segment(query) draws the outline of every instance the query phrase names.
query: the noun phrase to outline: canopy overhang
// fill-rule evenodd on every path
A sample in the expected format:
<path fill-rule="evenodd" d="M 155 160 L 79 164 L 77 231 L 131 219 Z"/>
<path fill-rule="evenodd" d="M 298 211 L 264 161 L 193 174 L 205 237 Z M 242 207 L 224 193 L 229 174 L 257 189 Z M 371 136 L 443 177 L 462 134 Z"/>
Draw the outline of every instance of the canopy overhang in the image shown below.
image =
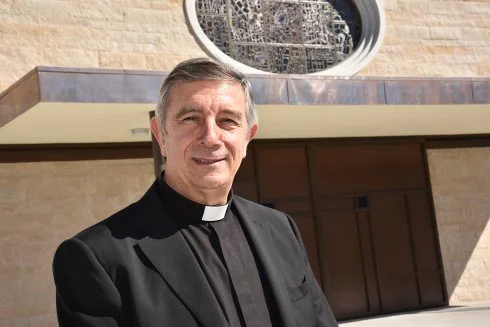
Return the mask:
<path fill-rule="evenodd" d="M 271 139 L 286 138 L 363 137 L 380 136 L 436 135 L 490 134 L 490 78 L 341 78 L 287 75 L 250 75 L 255 101 L 258 107 L 260 125 L 258 137 Z M 145 132 L 149 127 L 149 111 L 154 110 L 161 82 L 166 76 L 167 72 L 47 67 L 37 67 L 5 91 L 0 94 L 0 144 L 102 143 L 115 142 L 146 142 L 151 140 L 150 134 Z"/>

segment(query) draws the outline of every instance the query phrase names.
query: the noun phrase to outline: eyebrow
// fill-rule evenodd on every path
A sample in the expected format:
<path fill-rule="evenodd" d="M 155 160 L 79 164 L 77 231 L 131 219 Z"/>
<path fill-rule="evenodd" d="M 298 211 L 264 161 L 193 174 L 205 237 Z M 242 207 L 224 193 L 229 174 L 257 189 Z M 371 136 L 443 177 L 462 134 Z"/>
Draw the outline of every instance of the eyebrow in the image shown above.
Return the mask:
<path fill-rule="evenodd" d="M 240 120 L 242 117 L 242 113 L 227 109 L 226 109 L 221 112 L 227 115 L 227 116 L 231 116 L 233 118 L 237 120 Z"/>
<path fill-rule="evenodd" d="M 198 113 L 202 111 L 194 107 L 182 107 L 175 116 L 175 119 L 179 119 L 188 114 L 193 112 Z"/>
<path fill-rule="evenodd" d="M 175 119 L 179 119 L 186 115 L 190 113 L 200 113 L 203 111 L 195 107 L 182 107 L 175 116 Z M 221 114 L 224 114 L 233 118 L 237 120 L 239 120 L 243 117 L 242 113 L 227 109 L 221 111 Z"/>

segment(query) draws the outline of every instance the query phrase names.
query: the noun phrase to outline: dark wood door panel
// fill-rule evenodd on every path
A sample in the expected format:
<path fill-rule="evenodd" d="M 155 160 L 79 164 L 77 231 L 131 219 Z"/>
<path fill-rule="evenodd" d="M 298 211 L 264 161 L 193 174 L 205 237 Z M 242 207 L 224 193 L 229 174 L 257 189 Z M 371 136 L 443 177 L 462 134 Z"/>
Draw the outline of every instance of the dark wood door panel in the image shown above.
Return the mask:
<path fill-rule="evenodd" d="M 235 177 L 233 185 L 233 192 L 237 195 L 245 198 L 252 201 L 257 202 L 259 201 L 258 194 L 254 161 L 254 154 L 253 150 L 249 149 L 247 156 L 242 160 L 242 163 Z"/>
<path fill-rule="evenodd" d="M 305 150 L 304 146 L 293 146 L 289 147 L 259 147 L 255 148 L 257 175 L 259 182 L 259 192 L 262 202 L 271 199 L 290 198 L 310 196 L 310 191 L 309 178 Z"/>
<path fill-rule="evenodd" d="M 413 260 L 413 255 L 404 197 L 404 194 L 389 194 L 373 195 L 369 197 L 369 208 L 371 223 L 373 241 L 378 271 L 382 274 L 406 274 L 415 272 Z"/>
<path fill-rule="evenodd" d="M 423 273 L 419 275 L 419 281 L 421 293 L 421 301 L 423 306 L 432 306 L 439 305 L 445 302 L 443 286 L 443 277 L 442 273 Z"/>
<path fill-rule="evenodd" d="M 322 284 L 320 265 L 318 259 L 318 248 L 311 196 L 310 191 L 309 177 L 306 154 L 304 146 L 281 146 L 277 147 L 271 146 L 259 146 L 254 149 L 259 194 L 261 203 L 282 211 L 290 215 L 297 225 L 304 243 L 312 269 L 321 286 Z"/>
<path fill-rule="evenodd" d="M 311 198 L 307 197 L 301 198 L 293 198 L 279 199 L 275 199 L 271 202 L 270 202 L 273 206 L 273 208 L 283 211 L 291 215 L 298 213 L 309 213 L 311 216 L 313 213 L 313 211 Z"/>
<path fill-rule="evenodd" d="M 427 186 L 422 152 L 420 144 L 415 143 L 400 144 L 344 145 L 340 146 L 326 145 L 313 145 L 308 147 L 309 158 L 312 178 L 312 185 L 315 195 L 351 193 L 378 192 L 405 189 L 425 189 Z"/>
<path fill-rule="evenodd" d="M 256 183 L 253 179 L 252 181 L 235 181 L 233 184 L 233 192 L 237 195 L 247 199 L 251 201 L 257 202 L 259 201 L 257 191 L 257 187 Z"/>
<path fill-rule="evenodd" d="M 292 214 L 292 217 L 298 227 L 306 249 L 307 249 L 308 258 L 312 269 L 316 278 L 320 285 L 322 285 L 322 280 L 320 266 L 318 259 L 318 247 L 317 243 L 316 230 L 314 220 L 312 215 L 302 214 Z"/>
<path fill-rule="evenodd" d="M 235 181 L 244 181 L 255 180 L 256 177 L 255 164 L 254 160 L 255 156 L 253 148 L 249 148 L 246 157 L 243 159 L 239 169 L 235 177 Z"/>
<path fill-rule="evenodd" d="M 434 221 L 426 175 L 424 154 L 421 144 L 416 142 L 357 144 L 322 144 L 313 141 L 301 143 L 262 143 L 252 146 L 237 176 L 234 186 L 235 193 L 285 212 L 295 220 L 303 239 L 313 271 L 323 288 L 337 318 L 345 319 L 387 312 L 401 311 L 443 304 L 447 301 Z"/>
<path fill-rule="evenodd" d="M 322 254 L 326 260 L 326 265 L 324 269 L 325 274 L 324 278 L 325 290 L 334 313 L 338 319 L 366 314 L 368 311 L 367 295 L 365 289 L 365 281 L 363 271 L 363 261 L 356 214 L 355 212 L 340 212 L 330 211 L 320 213 L 322 230 L 321 231 L 321 242 Z"/>
<path fill-rule="evenodd" d="M 369 210 L 371 219 L 372 235 L 377 269 L 379 276 L 379 283 L 381 306 L 383 310 L 391 311 L 415 308 L 419 306 L 419 287 L 417 283 L 410 227 L 408 222 L 408 218 L 405 197 L 402 193 L 390 193 L 386 194 L 369 196 Z"/>
<path fill-rule="evenodd" d="M 380 274 L 380 290 L 381 306 L 384 312 L 389 312 L 413 309 L 420 307 L 417 288 L 417 282 L 413 274 Z"/>
<path fill-rule="evenodd" d="M 429 195 L 425 192 L 419 192 L 415 193 L 410 193 L 406 194 L 408 210 L 410 217 L 414 242 L 414 248 L 418 271 L 419 272 L 438 272 L 440 270 L 437 257 L 437 244 L 434 238 L 434 227 L 431 216 Z"/>
<path fill-rule="evenodd" d="M 376 264 L 373 250 L 371 233 L 370 218 L 368 210 L 357 211 L 357 214 L 359 223 L 360 241 L 362 253 L 366 285 L 366 290 L 368 298 L 369 310 L 370 313 L 378 313 L 381 309 L 380 297 L 378 289 L 378 273 L 376 269 Z"/>
<path fill-rule="evenodd" d="M 356 210 L 356 204 L 355 197 L 351 196 L 315 196 L 314 198 L 316 210 L 320 211 L 333 210 Z"/>

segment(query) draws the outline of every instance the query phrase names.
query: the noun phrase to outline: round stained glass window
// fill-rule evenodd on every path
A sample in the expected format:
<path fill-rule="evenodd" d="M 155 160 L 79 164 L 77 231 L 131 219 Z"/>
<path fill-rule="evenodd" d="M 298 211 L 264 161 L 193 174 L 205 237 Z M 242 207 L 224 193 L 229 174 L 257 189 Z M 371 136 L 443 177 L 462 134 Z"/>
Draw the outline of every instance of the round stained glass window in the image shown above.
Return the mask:
<path fill-rule="evenodd" d="M 200 31 L 221 53 L 244 65 L 264 72 L 294 74 L 306 74 L 326 71 L 345 61 L 357 51 L 362 41 L 364 25 L 362 11 L 370 11 L 364 6 L 358 7 L 357 2 L 366 0 L 187 0 L 188 18 L 190 8 L 196 20 Z M 378 0 L 367 0 L 372 3 Z"/>

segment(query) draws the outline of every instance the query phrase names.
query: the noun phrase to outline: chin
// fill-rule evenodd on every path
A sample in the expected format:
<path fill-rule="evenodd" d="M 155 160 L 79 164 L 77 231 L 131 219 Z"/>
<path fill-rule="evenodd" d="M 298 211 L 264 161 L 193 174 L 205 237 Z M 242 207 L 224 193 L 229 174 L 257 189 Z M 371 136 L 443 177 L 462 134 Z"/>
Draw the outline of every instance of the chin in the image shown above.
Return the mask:
<path fill-rule="evenodd" d="M 230 179 L 227 174 L 225 175 L 209 175 L 199 176 L 199 177 L 195 179 L 195 184 L 201 188 L 206 189 L 215 189 L 230 185 L 231 185 Z"/>

